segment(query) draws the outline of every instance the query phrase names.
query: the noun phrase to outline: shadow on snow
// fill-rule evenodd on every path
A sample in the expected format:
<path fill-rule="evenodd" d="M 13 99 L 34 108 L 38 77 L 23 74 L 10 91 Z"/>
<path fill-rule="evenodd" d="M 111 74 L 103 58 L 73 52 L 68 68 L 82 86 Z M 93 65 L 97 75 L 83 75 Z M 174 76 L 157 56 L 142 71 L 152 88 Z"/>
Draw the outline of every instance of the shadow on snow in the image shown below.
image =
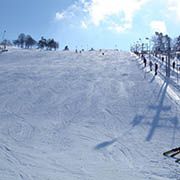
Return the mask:
<path fill-rule="evenodd" d="M 150 105 L 149 104 L 148 109 L 153 110 L 155 111 L 155 115 L 153 116 L 152 121 L 151 123 L 143 122 L 144 119 L 145 121 L 145 116 L 143 115 L 136 115 L 131 123 L 132 127 L 134 127 L 141 124 L 142 123 L 150 125 L 150 129 L 146 137 L 146 141 L 151 141 L 151 140 L 153 137 L 157 128 L 173 128 L 173 134 L 172 141 L 172 145 L 174 144 L 176 131 L 178 129 L 179 121 L 177 116 L 172 117 L 168 115 L 168 117 L 163 117 L 162 119 L 161 114 L 163 112 L 167 112 L 171 110 L 171 106 L 167 105 L 165 107 L 164 102 L 166 95 L 167 89 L 169 84 L 169 80 L 165 80 L 162 86 L 159 91 L 158 95 L 158 99 L 156 100 L 158 104 L 156 106 L 152 105 Z M 160 120 L 164 120 L 163 124 L 161 123 L 160 125 Z M 169 122 L 170 124 L 170 125 L 168 124 Z"/>
<path fill-rule="evenodd" d="M 99 150 L 109 146 L 113 144 L 118 140 L 116 138 L 110 141 L 105 141 L 101 143 L 96 145 L 94 149 L 97 150 Z"/>

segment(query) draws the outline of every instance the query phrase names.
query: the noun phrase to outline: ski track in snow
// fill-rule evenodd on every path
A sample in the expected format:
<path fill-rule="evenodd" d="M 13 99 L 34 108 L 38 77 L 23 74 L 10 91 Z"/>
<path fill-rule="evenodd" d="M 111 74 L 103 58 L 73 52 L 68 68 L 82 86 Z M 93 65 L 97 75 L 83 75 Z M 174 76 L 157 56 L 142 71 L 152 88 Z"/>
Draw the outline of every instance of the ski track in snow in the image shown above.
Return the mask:
<path fill-rule="evenodd" d="M 166 82 L 161 82 L 157 79 L 152 81 L 153 75 L 149 73 L 144 73 L 142 66 L 132 54 L 122 51 L 104 50 L 105 54 L 104 57 L 99 51 L 85 52 L 81 54 L 77 54 L 73 52 L 53 52 L 34 50 L 23 50 L 12 48 L 6 53 L 0 54 L 0 168 L 0 180 L 57 180 L 61 179 L 68 180 L 97 180 L 101 179 L 106 180 L 112 179 L 117 180 L 125 179 L 132 180 L 180 180 L 180 165 L 169 159 L 162 156 L 163 151 L 180 145 L 180 127 L 179 123 L 180 113 L 178 110 L 179 104 L 174 102 L 174 98 L 169 98 L 168 94 L 172 92 Z"/>

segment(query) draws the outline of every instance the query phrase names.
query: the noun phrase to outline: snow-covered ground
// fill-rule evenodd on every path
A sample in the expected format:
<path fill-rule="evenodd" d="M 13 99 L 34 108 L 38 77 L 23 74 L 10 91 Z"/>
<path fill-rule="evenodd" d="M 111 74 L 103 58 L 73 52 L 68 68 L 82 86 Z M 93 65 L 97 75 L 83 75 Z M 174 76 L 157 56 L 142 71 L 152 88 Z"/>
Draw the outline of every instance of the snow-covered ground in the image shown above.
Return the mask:
<path fill-rule="evenodd" d="M 9 51 L 0 55 L 0 180 L 149 180 L 180 180 L 180 164 L 175 163 L 173 159 L 163 157 L 161 153 L 175 147 L 180 146 L 180 115 L 178 99 L 173 99 L 167 92 L 170 82 L 164 81 L 161 85 L 158 81 L 158 77 L 154 78 L 152 74 L 145 72 L 136 57 L 127 52 L 121 52 L 109 50 L 105 52 L 104 57 L 99 51 L 85 52 L 78 54 L 71 52 L 50 52 L 34 50 L 30 50 L 10 49 Z"/>

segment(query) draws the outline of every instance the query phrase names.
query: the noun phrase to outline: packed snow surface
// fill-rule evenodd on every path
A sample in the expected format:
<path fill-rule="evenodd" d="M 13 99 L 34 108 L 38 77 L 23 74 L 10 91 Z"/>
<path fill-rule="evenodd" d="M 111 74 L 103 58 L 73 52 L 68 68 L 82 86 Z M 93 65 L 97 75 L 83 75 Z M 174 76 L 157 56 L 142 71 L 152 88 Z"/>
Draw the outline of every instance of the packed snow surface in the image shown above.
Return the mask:
<path fill-rule="evenodd" d="M 75 52 L 53 52 L 34 50 L 23 50 L 12 48 L 7 52 L 0 55 L 0 180 L 180 180 L 180 164 L 176 163 L 170 158 L 163 157 L 162 153 L 167 150 L 180 146 L 180 120 L 179 101 L 171 97 L 167 92 L 169 85 L 169 81 L 158 82 L 156 77 L 154 78 L 152 74 L 144 71 L 135 56 L 127 52 L 108 50 L 104 51 L 104 56 L 100 51 L 84 52 L 76 54 Z"/>

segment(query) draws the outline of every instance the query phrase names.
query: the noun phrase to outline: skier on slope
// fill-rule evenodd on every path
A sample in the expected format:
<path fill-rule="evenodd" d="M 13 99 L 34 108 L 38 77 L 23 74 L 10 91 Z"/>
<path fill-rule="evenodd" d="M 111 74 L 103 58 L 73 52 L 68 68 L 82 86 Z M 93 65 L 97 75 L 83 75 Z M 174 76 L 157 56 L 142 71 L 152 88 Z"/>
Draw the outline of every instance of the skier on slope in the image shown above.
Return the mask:
<path fill-rule="evenodd" d="M 146 67 L 147 61 L 145 57 L 143 57 L 144 67 Z"/>
<path fill-rule="evenodd" d="M 157 75 L 158 65 L 159 64 L 155 63 L 155 77 Z"/>
<path fill-rule="evenodd" d="M 164 57 L 160 58 L 162 59 L 162 64 L 164 61 Z"/>
<path fill-rule="evenodd" d="M 173 71 L 175 68 L 175 61 L 174 60 L 172 65 L 173 67 Z"/>
<path fill-rule="evenodd" d="M 141 61 L 142 59 L 144 63 L 144 55 L 142 54 L 141 57 Z"/>
<path fill-rule="evenodd" d="M 150 71 L 152 71 L 152 68 L 153 64 L 151 60 L 150 60 L 149 64 L 150 68 Z"/>

